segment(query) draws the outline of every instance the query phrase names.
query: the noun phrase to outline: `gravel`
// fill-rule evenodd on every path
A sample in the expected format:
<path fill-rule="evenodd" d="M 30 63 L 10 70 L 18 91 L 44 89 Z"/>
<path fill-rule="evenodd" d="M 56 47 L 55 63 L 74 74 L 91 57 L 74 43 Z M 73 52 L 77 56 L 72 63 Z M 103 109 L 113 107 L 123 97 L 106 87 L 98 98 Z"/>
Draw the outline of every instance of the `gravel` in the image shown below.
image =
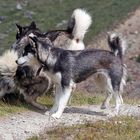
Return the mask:
<path fill-rule="evenodd" d="M 15 115 L 12 115 L 6 118 L 2 118 L 0 121 L 0 140 L 25 140 L 30 137 L 36 135 L 36 136 L 45 131 L 48 130 L 58 127 L 63 126 L 68 126 L 76 124 L 83 124 L 90 121 L 94 122 L 98 120 L 105 120 L 116 115 L 115 114 L 112 107 L 110 110 L 101 110 L 99 105 L 93 105 L 91 106 L 71 107 L 65 109 L 65 111 L 60 119 L 56 120 L 55 120 L 51 117 L 50 116 L 48 111 L 47 115 L 45 115 L 42 113 L 37 112 L 29 111 L 25 113 L 19 113 Z M 123 105 L 121 108 L 119 115 L 126 115 L 139 116 L 140 114 L 140 107 L 131 105 Z"/>

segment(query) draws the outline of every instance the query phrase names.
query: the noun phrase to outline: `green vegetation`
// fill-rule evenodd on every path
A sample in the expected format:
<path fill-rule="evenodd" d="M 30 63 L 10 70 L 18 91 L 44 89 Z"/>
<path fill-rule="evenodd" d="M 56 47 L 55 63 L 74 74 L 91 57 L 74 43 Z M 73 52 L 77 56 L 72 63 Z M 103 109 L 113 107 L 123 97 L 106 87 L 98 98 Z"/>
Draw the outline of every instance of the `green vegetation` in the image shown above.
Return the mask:
<path fill-rule="evenodd" d="M 15 113 L 20 112 L 27 111 L 27 109 L 28 105 L 22 104 L 18 102 L 15 104 L 11 104 L 13 105 L 6 103 L 5 103 L 1 101 L 0 104 L 0 116 L 6 116 L 12 114 L 10 113 Z"/>
<path fill-rule="evenodd" d="M 83 8 L 87 10 L 91 15 L 93 19 L 93 23 L 91 28 L 86 36 L 86 42 L 89 42 L 94 36 L 108 28 L 112 26 L 112 24 L 117 23 L 123 18 L 127 16 L 128 12 L 132 11 L 139 6 L 140 2 L 140 0 L 126 0 L 113 0 L 74 0 L 76 1 L 70 0 L 43 0 L 39 1 L 29 0 L 27 6 L 24 6 L 22 10 L 17 10 L 16 7 L 16 1 L 8 0 L 1 0 L 0 5 L 0 16 L 4 17 L 4 20 L 0 22 L 0 52 L 4 51 L 5 49 L 10 47 L 15 40 L 15 38 L 16 28 L 15 23 L 19 23 L 20 24 L 25 25 L 29 24 L 33 20 L 37 22 L 38 27 L 44 32 L 51 29 L 57 29 L 56 25 L 64 20 L 68 20 L 69 19 L 71 15 L 73 10 L 77 8 Z M 63 25 L 58 28 L 61 29 L 65 27 L 65 25 Z"/>
<path fill-rule="evenodd" d="M 46 134 L 41 135 L 38 137 L 36 136 L 30 139 L 31 140 L 45 140 L 47 135 L 47 139 L 54 140 L 63 140 L 67 139 L 78 140 L 139 140 L 140 138 L 140 123 L 138 118 L 128 117 L 124 117 L 120 118 L 115 118 L 111 119 L 108 121 L 98 121 L 94 123 L 89 123 L 81 125 L 76 125 L 69 127 L 64 127 L 58 128 L 54 130 L 46 132 Z"/>
<path fill-rule="evenodd" d="M 72 93 L 70 100 L 68 104 L 70 106 L 75 106 L 88 105 L 92 105 L 101 104 L 104 99 L 105 99 L 105 95 L 96 95 L 94 92 L 93 94 L 86 92 L 75 91 L 75 93 Z M 29 110 L 33 110 L 36 109 L 31 106 L 31 105 L 24 103 L 26 102 L 22 102 L 18 99 L 12 102 L 6 103 L 1 101 L 0 104 L 0 116 L 4 116 L 9 115 L 12 113 L 23 112 Z M 50 108 L 52 107 L 54 101 L 54 97 L 51 96 L 53 95 L 44 95 L 38 98 L 38 102 L 43 104 Z M 124 102 L 130 104 L 135 105 L 140 103 L 140 100 L 137 98 L 132 98 L 134 99 L 127 97 L 129 96 L 125 96 L 124 98 Z M 114 104 L 114 100 L 110 100 L 112 101 L 110 102 Z"/>
<path fill-rule="evenodd" d="M 70 100 L 69 105 L 85 105 L 90 104 L 88 105 L 98 104 L 102 102 L 103 100 L 103 96 L 96 96 L 93 94 L 94 95 L 89 95 L 87 92 L 87 94 L 80 92 L 82 93 L 77 92 L 73 94 L 72 95 L 72 96 Z M 16 100 L 14 104 L 12 103 L 5 103 L 1 101 L 0 104 L 0 116 L 1 116 L 10 115 L 8 114 L 24 111 L 31 110 L 33 109 L 32 106 L 29 105 L 18 100 Z M 49 96 L 44 95 L 44 96 L 38 98 L 38 102 L 43 104 L 47 106 L 48 108 L 52 108 L 51 107 L 53 104 L 54 96 L 53 98 L 50 94 Z"/>

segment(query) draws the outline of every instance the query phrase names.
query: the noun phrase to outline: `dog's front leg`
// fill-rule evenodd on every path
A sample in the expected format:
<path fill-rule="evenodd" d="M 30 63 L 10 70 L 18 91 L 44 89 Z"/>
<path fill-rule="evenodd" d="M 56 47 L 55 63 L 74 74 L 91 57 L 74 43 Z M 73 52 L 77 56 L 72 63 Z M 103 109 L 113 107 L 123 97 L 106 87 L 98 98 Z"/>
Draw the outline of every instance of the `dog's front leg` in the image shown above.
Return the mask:
<path fill-rule="evenodd" d="M 120 106 L 123 102 L 122 96 L 121 96 L 119 91 L 115 91 L 114 93 L 115 101 L 116 99 L 115 111 L 117 115 L 118 115 L 120 107 Z"/>
<path fill-rule="evenodd" d="M 61 95 L 61 89 L 60 85 L 55 85 L 55 99 L 54 104 L 50 111 L 50 115 L 51 114 L 55 113 L 58 109 L 60 97 Z"/>
<path fill-rule="evenodd" d="M 72 86 L 65 87 L 63 88 L 60 86 L 59 92 L 61 93 L 57 93 L 55 94 L 59 94 L 60 98 L 59 99 L 59 103 L 57 112 L 52 114 L 51 116 L 54 118 L 60 118 L 66 106 L 72 91 Z"/>

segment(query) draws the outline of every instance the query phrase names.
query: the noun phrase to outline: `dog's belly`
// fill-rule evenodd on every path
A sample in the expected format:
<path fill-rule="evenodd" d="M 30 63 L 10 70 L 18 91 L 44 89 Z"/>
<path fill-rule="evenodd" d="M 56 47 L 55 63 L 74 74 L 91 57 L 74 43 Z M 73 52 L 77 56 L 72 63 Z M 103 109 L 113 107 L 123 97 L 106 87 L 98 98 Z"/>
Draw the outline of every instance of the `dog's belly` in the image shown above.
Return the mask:
<path fill-rule="evenodd" d="M 86 67 L 79 67 L 75 69 L 73 69 L 73 78 L 75 79 L 73 79 L 75 83 L 79 83 L 85 80 L 98 71 L 93 67 L 88 67 L 84 66 Z"/>

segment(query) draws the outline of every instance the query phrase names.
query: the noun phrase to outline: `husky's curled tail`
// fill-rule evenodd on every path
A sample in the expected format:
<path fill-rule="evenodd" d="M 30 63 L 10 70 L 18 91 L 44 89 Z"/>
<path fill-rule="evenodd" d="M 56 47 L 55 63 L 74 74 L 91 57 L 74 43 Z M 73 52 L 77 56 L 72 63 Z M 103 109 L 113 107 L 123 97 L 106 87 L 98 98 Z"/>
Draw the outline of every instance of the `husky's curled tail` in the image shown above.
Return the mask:
<path fill-rule="evenodd" d="M 111 33 L 113 34 L 109 34 L 108 37 L 108 44 L 111 50 L 114 54 L 115 56 L 119 56 L 122 61 L 123 68 L 123 72 L 122 83 L 124 85 L 126 85 L 127 71 L 127 67 L 124 63 L 123 61 L 123 57 L 127 48 L 127 44 L 126 41 L 122 36 L 122 35 L 115 33 Z M 121 87 L 123 87 L 122 85 Z M 122 88 L 121 90 L 123 90 Z"/>
<path fill-rule="evenodd" d="M 17 53 L 15 51 L 11 50 L 12 51 L 8 50 L 1 56 L 0 57 L 0 98 L 2 98 L 6 93 L 10 93 L 15 91 L 16 89 L 16 87 L 14 81 L 14 76 L 17 68 L 17 64 L 15 62 L 18 58 Z"/>
<path fill-rule="evenodd" d="M 83 50 L 85 47 L 83 41 L 85 34 L 88 30 L 88 29 L 90 26 L 92 22 L 92 19 L 90 15 L 85 10 L 81 9 L 75 9 L 73 12 L 73 13 L 69 21 L 68 25 L 67 30 L 71 35 L 71 39 L 72 39 L 70 43 L 69 50 L 76 50 L 77 47 L 77 50 Z M 79 45 L 76 47 L 74 46 Z"/>
<path fill-rule="evenodd" d="M 125 38 L 124 40 L 122 36 L 116 33 L 111 33 L 113 34 L 109 34 L 108 37 L 108 42 L 109 46 L 112 51 L 113 53 L 114 51 L 115 56 L 119 56 L 122 60 L 123 58 L 123 56 L 125 53 L 127 46 L 127 44 Z"/>

